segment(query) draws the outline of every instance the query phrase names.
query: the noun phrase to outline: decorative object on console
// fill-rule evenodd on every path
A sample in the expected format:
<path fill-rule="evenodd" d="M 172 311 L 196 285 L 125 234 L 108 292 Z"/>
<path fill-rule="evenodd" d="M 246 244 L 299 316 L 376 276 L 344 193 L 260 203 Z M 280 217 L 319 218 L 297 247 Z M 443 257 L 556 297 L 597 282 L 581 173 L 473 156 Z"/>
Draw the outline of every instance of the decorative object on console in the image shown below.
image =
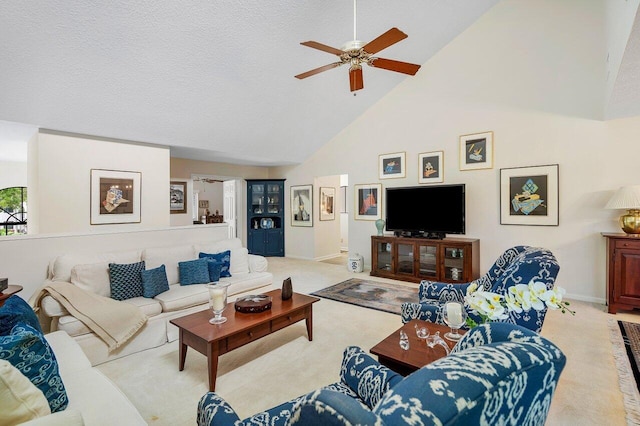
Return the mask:
<path fill-rule="evenodd" d="M 382 202 L 381 198 L 382 190 L 382 184 L 354 184 L 355 198 L 355 211 L 354 220 L 367 220 L 374 221 L 382 218 L 381 210 Z"/>
<path fill-rule="evenodd" d="M 377 235 L 382 237 L 384 229 L 385 225 L 385 220 L 383 219 L 379 219 L 375 221 L 375 225 L 377 229 Z"/>
<path fill-rule="evenodd" d="M 313 185 L 300 185 L 290 187 L 291 195 L 291 212 L 292 216 L 291 221 L 292 226 L 296 226 L 313 227 L 313 222 L 312 189 Z"/>
<path fill-rule="evenodd" d="M 500 223 L 504 225 L 525 225 L 558 226 L 559 222 L 558 164 L 500 169 Z"/>
<path fill-rule="evenodd" d="M 489 131 L 480 133 L 464 135 L 460 136 L 459 141 L 459 148 L 460 170 L 468 170 L 489 169 L 493 168 L 493 132 Z"/>
<path fill-rule="evenodd" d="M 399 153 L 394 153 L 379 155 L 379 179 L 400 178 L 404 178 L 406 175 L 406 168 L 405 166 L 406 156 L 405 152 L 397 152 Z"/>
<path fill-rule="evenodd" d="M 432 152 L 420 153 L 418 156 L 418 170 L 419 174 L 418 181 L 420 183 L 440 183 L 444 182 L 444 151 L 436 151 Z"/>
<path fill-rule="evenodd" d="M 607 209 L 626 209 L 628 210 L 627 214 L 620 216 L 620 225 L 623 231 L 628 234 L 640 234 L 640 185 L 633 185 L 619 188 L 609 200 L 605 207 Z"/>
<path fill-rule="evenodd" d="M 320 187 L 320 220 L 323 221 L 335 220 L 335 188 L 331 187 Z"/>
<path fill-rule="evenodd" d="M 243 313 L 257 313 L 265 311 L 271 309 L 272 305 L 272 300 L 271 296 L 261 294 L 259 295 L 249 295 L 241 297 L 237 299 L 234 305 L 236 311 Z"/>
<path fill-rule="evenodd" d="M 283 282 L 281 293 L 281 299 L 283 300 L 287 300 L 291 298 L 293 294 L 292 283 L 291 277 L 287 277 Z"/>
<path fill-rule="evenodd" d="M 0 278 L 0 292 L 2 292 L 8 288 L 8 278 Z"/>
<path fill-rule="evenodd" d="M 91 169 L 91 187 L 90 198 L 91 212 L 90 225 L 107 224 L 140 223 L 141 219 L 140 207 L 141 203 L 141 173 L 137 172 Z"/>

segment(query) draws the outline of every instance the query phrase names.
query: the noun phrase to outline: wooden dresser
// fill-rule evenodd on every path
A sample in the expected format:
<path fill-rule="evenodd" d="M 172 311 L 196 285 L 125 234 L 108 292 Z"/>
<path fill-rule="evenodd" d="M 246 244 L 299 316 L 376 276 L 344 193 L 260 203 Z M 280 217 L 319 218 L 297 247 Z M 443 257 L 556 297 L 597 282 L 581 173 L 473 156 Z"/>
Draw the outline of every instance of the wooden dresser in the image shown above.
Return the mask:
<path fill-rule="evenodd" d="M 607 240 L 607 294 L 608 312 L 616 314 L 618 310 L 630 310 L 636 308 L 640 308 L 640 235 L 635 235 L 620 233 L 601 233 Z"/>

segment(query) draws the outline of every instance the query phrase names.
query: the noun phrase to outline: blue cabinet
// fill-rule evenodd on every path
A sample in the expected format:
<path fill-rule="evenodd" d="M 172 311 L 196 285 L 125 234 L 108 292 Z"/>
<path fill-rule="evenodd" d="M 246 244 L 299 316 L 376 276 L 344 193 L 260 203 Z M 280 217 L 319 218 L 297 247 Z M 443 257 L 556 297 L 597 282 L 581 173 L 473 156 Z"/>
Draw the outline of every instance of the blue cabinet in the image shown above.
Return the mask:
<path fill-rule="evenodd" d="M 274 180 L 247 180 L 247 246 L 249 253 L 267 256 L 284 256 L 284 179 L 276 179 Z"/>

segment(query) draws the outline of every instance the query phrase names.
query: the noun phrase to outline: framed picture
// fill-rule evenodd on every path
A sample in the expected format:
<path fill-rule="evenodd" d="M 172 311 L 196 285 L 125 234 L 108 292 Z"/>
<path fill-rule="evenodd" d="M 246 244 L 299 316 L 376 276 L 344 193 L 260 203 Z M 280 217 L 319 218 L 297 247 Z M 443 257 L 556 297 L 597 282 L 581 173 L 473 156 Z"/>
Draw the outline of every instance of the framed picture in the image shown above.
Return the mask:
<path fill-rule="evenodd" d="M 500 169 L 500 223 L 507 225 L 526 225 L 559 226 L 558 164 L 549 165 Z"/>
<path fill-rule="evenodd" d="M 443 168 L 444 162 L 444 151 L 433 151 L 435 152 L 420 153 L 418 157 L 419 163 L 418 168 L 419 172 L 418 183 L 440 183 L 444 182 L 444 172 Z"/>
<path fill-rule="evenodd" d="M 381 205 L 382 184 L 359 184 L 354 185 L 355 195 L 355 220 L 369 220 L 374 221 L 382 218 L 381 210 L 382 204 Z"/>
<path fill-rule="evenodd" d="M 331 187 L 320 187 L 320 215 L 319 217 L 321 221 L 326 221 L 335 220 L 335 188 Z"/>
<path fill-rule="evenodd" d="M 406 174 L 405 169 L 405 155 L 404 151 L 399 153 L 396 153 L 379 155 L 379 179 L 398 178 L 404 178 Z"/>
<path fill-rule="evenodd" d="M 141 173 L 137 172 L 96 169 L 91 169 L 90 194 L 90 224 L 94 225 L 107 224 L 141 223 Z"/>
<path fill-rule="evenodd" d="M 199 208 L 208 209 L 209 207 L 209 200 L 199 200 L 198 205 Z"/>
<path fill-rule="evenodd" d="M 468 170 L 489 169 L 493 168 L 493 132 L 487 132 L 465 135 L 460 136 L 459 147 L 460 170 Z"/>
<path fill-rule="evenodd" d="M 293 186 L 290 188 L 291 194 L 291 220 L 292 226 L 313 227 L 313 218 L 312 214 L 313 210 L 312 204 L 313 198 L 312 185 L 302 185 L 298 186 Z"/>
<path fill-rule="evenodd" d="M 179 181 L 170 181 L 170 214 L 180 214 L 187 213 L 186 201 L 187 187 L 187 183 Z"/>

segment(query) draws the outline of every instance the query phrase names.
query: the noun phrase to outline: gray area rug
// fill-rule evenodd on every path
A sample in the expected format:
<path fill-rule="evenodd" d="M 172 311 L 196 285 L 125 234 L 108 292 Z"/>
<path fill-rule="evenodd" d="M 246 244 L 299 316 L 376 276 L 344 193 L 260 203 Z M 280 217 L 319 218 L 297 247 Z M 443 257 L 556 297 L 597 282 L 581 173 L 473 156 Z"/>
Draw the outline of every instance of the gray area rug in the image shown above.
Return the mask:
<path fill-rule="evenodd" d="M 353 278 L 318 291 L 311 293 L 316 296 L 342 302 L 378 310 L 397 314 L 401 314 L 401 304 L 404 302 L 418 302 L 418 289 L 417 285 L 414 287 L 360 279 L 358 278 Z"/>

